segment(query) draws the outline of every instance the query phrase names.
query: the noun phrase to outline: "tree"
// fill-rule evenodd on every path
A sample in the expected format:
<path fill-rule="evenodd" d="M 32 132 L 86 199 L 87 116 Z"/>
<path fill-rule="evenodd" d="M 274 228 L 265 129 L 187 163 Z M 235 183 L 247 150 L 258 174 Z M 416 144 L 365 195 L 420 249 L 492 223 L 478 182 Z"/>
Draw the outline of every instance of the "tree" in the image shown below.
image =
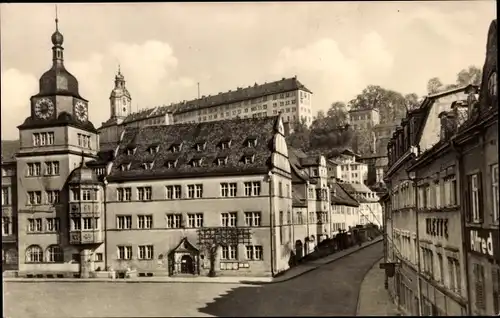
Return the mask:
<path fill-rule="evenodd" d="M 299 149 L 309 149 L 310 145 L 310 131 L 306 125 L 305 121 L 299 121 L 297 120 L 291 123 L 292 133 L 286 137 L 287 143 L 291 147 Z"/>
<path fill-rule="evenodd" d="M 404 95 L 406 108 L 408 110 L 412 110 L 418 108 L 420 105 L 420 103 L 418 95 L 414 93 L 410 94 Z"/>
<path fill-rule="evenodd" d="M 347 108 L 345 103 L 341 102 L 333 102 L 329 110 L 327 112 L 327 118 L 335 122 L 337 126 L 343 126 L 347 124 L 348 122 L 348 113 Z"/>
<path fill-rule="evenodd" d="M 457 75 L 456 85 L 461 86 L 465 86 L 471 84 L 475 85 L 479 85 L 481 83 L 482 75 L 482 70 L 477 67 L 472 65 L 465 69 L 461 70 Z"/>
<path fill-rule="evenodd" d="M 251 240 L 250 228 L 221 227 L 208 227 L 198 229 L 198 242 L 200 246 L 203 246 L 209 257 L 210 267 L 208 276 L 213 277 L 217 276 L 215 267 L 217 252 L 220 246 L 232 246 L 240 244 L 249 245 Z"/>
<path fill-rule="evenodd" d="M 443 85 L 439 78 L 435 77 L 429 80 L 427 86 L 427 90 L 428 94 L 433 94 L 437 93 L 442 89 Z"/>

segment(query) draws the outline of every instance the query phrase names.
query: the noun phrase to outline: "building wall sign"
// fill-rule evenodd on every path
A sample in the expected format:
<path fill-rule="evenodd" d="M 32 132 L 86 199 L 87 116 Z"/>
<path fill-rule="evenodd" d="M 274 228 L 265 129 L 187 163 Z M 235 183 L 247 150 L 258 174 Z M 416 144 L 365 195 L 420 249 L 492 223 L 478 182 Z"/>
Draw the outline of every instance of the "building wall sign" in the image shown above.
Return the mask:
<path fill-rule="evenodd" d="M 448 237 L 448 219 L 444 218 L 426 218 L 426 234 L 432 236 L 436 236 L 443 237 L 447 239 Z"/>
<path fill-rule="evenodd" d="M 493 259 L 500 260 L 500 234 L 499 230 L 493 229 L 471 228 L 466 228 L 468 247 L 468 251 L 488 258 Z"/>

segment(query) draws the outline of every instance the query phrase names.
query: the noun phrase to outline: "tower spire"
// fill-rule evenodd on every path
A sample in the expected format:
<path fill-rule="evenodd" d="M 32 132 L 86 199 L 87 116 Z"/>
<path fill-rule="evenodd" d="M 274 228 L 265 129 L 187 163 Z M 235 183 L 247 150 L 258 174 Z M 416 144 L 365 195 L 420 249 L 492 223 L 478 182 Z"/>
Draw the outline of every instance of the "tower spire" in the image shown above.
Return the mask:
<path fill-rule="evenodd" d="M 55 17 L 56 31 L 58 31 L 58 13 L 57 4 L 55 4 Z"/>

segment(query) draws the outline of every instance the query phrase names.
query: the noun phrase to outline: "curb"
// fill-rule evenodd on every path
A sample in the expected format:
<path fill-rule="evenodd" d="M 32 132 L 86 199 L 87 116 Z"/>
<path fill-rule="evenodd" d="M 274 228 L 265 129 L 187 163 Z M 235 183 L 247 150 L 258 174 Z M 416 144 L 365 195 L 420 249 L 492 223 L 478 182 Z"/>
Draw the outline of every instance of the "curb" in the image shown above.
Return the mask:
<path fill-rule="evenodd" d="M 117 279 L 113 280 L 109 279 L 80 279 L 62 278 L 58 279 L 42 278 L 38 279 L 20 278 L 2 277 L 3 282 L 30 283 L 42 282 L 75 283 L 122 283 L 120 284 L 127 283 L 205 283 L 228 284 L 236 284 L 257 285 L 281 283 L 303 275 L 317 269 L 322 266 L 332 263 L 342 258 L 357 252 L 365 248 L 381 242 L 383 238 L 379 238 L 369 242 L 354 250 L 349 251 L 345 254 L 321 264 L 319 264 L 293 276 L 286 278 L 282 278 L 278 277 L 271 280 L 248 280 L 248 278 L 242 277 L 238 280 L 232 281 L 225 281 L 196 278 L 192 280 L 174 279 L 170 280 L 135 280 Z"/>
<path fill-rule="evenodd" d="M 320 264 L 296 275 L 282 280 L 274 280 L 270 282 L 267 282 L 267 284 L 271 284 L 276 283 L 287 281 L 303 275 L 319 268 L 323 266 L 334 262 L 345 257 L 362 250 L 363 249 L 370 246 L 374 245 L 374 244 L 382 242 L 382 238 L 371 241 L 355 250 L 350 251 L 347 253 L 322 264 Z"/>
<path fill-rule="evenodd" d="M 374 269 L 375 265 L 381 261 L 384 257 L 382 255 L 382 257 L 374 262 L 374 264 L 372 264 L 364 274 L 360 286 L 357 297 L 357 299 L 356 304 L 357 302 L 356 309 L 354 315 L 354 316 L 358 316 L 358 313 L 360 309 L 360 299 L 363 282 L 365 281 L 366 277 L 371 270 Z"/>

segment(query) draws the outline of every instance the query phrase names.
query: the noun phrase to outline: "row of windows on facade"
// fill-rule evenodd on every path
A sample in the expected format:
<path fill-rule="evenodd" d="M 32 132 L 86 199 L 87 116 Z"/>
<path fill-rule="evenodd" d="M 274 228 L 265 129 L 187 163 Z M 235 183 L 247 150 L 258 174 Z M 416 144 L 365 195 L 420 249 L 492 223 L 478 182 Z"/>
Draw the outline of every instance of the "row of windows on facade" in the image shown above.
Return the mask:
<path fill-rule="evenodd" d="M 350 115 L 350 119 L 353 121 L 364 120 L 368 120 L 372 118 L 371 114 L 369 113 L 365 114 L 363 114 L 355 115 L 352 114 Z"/>
<path fill-rule="evenodd" d="M 33 146 L 45 146 L 54 145 L 55 141 L 55 136 L 54 132 L 44 132 L 40 133 L 33 133 L 32 138 L 32 142 Z M 91 149 L 91 137 L 92 136 L 79 133 L 77 135 L 77 142 L 78 146 L 84 148 Z"/>
<path fill-rule="evenodd" d="M 174 199 L 179 199 L 183 198 L 183 187 L 180 185 L 170 185 L 165 187 L 165 199 L 171 200 Z M 261 196 L 261 182 L 255 181 L 253 182 L 244 182 L 244 196 Z M 236 197 L 238 193 L 237 183 L 220 183 L 220 191 L 221 197 Z M 203 184 L 192 184 L 185 187 L 187 195 L 186 198 L 203 198 Z M 153 188 L 149 186 L 145 187 L 137 187 L 136 192 L 136 200 L 143 201 L 153 200 L 152 199 Z M 132 187 L 117 188 L 117 201 L 132 201 Z M 290 197 L 289 185 L 287 185 L 287 196 Z"/>
<path fill-rule="evenodd" d="M 233 116 L 237 116 L 242 114 L 246 114 L 250 111 L 267 110 L 267 104 L 264 105 L 256 107 L 252 107 L 252 109 L 247 108 L 243 109 L 234 110 L 231 112 L 227 111 L 226 113 L 222 112 L 219 114 L 207 115 L 203 116 L 199 115 L 198 122 L 210 120 L 216 120 L 221 117 L 221 119 L 226 118 Z M 266 117 L 267 115 L 267 111 L 265 112 L 254 113 L 250 116 L 253 118 Z M 295 99 L 291 101 L 280 102 L 280 106 L 283 107 L 290 105 L 290 103 L 295 104 L 296 100 Z M 285 108 L 284 111 L 285 113 L 296 112 L 296 106 L 291 108 Z M 277 108 L 279 103 L 273 103 L 273 108 Z M 273 114 L 278 114 L 279 110 L 273 110 Z M 249 118 L 249 115 L 243 115 L 243 118 Z"/>
<path fill-rule="evenodd" d="M 27 191 L 28 201 L 28 205 L 54 204 L 60 203 L 60 190 L 47 190 L 44 192 L 46 196 L 42 196 L 42 191 Z M 96 201 L 100 200 L 99 191 L 98 189 L 70 189 L 72 195 L 71 197 L 71 201 Z"/>
<path fill-rule="evenodd" d="M 187 213 L 187 225 L 182 213 L 171 213 L 165 215 L 165 227 L 171 229 L 188 227 L 189 228 L 200 228 L 204 227 L 204 213 Z M 224 212 L 220 214 L 220 225 L 223 227 L 238 227 L 238 212 Z M 261 226 L 262 214 L 261 212 L 244 212 L 244 226 L 251 227 L 257 227 Z M 287 219 L 285 224 L 284 214 L 283 211 L 280 211 L 279 218 L 279 225 L 292 224 L 306 224 L 301 210 L 296 212 L 296 218 L 292 220 L 292 215 L 290 211 L 287 212 Z M 132 215 L 120 215 L 116 217 L 116 228 L 122 230 L 132 229 Z M 154 228 L 152 215 L 137 215 L 137 229 L 150 229 Z M 309 212 L 309 223 L 328 223 L 328 214 L 325 212 Z"/>
<path fill-rule="evenodd" d="M 434 252 L 430 249 L 425 247 L 421 247 L 422 272 L 430 278 L 447 287 L 451 291 L 460 295 L 462 289 L 461 280 L 460 265 L 459 260 L 453 257 L 447 257 L 448 263 L 447 264 L 448 277 L 446 277 L 442 253 L 437 253 L 437 264 L 435 263 Z M 410 235 L 403 235 L 399 233 L 394 233 L 394 243 L 400 257 L 416 266 L 418 257 L 417 250 L 417 245 L 416 238 L 411 239 Z M 434 267 L 438 269 L 437 274 L 434 270 Z"/>
<path fill-rule="evenodd" d="M 48 176 L 58 176 L 60 172 L 60 165 L 58 161 L 47 161 L 49 162 L 44 162 L 44 168 L 43 175 Z M 26 176 L 31 177 L 35 177 L 42 176 L 42 163 L 40 162 L 29 162 L 31 163 L 27 163 L 27 171 Z"/>
<path fill-rule="evenodd" d="M 263 246 L 257 245 L 245 245 L 245 259 L 248 260 L 259 261 L 263 260 Z M 220 253 L 220 260 L 238 260 L 238 245 L 229 245 L 227 246 L 221 246 Z M 138 246 L 137 255 L 137 260 L 152 260 L 155 258 L 154 253 L 154 245 L 145 245 L 143 246 Z M 117 258 L 121 260 L 133 260 L 133 246 L 118 246 L 117 251 Z"/>
<path fill-rule="evenodd" d="M 60 232 L 60 218 L 28 218 L 27 231 L 29 233 L 45 233 Z M 87 230 L 96 230 L 100 229 L 100 218 L 84 217 L 82 218 L 70 218 L 70 230 L 74 231 Z"/>

